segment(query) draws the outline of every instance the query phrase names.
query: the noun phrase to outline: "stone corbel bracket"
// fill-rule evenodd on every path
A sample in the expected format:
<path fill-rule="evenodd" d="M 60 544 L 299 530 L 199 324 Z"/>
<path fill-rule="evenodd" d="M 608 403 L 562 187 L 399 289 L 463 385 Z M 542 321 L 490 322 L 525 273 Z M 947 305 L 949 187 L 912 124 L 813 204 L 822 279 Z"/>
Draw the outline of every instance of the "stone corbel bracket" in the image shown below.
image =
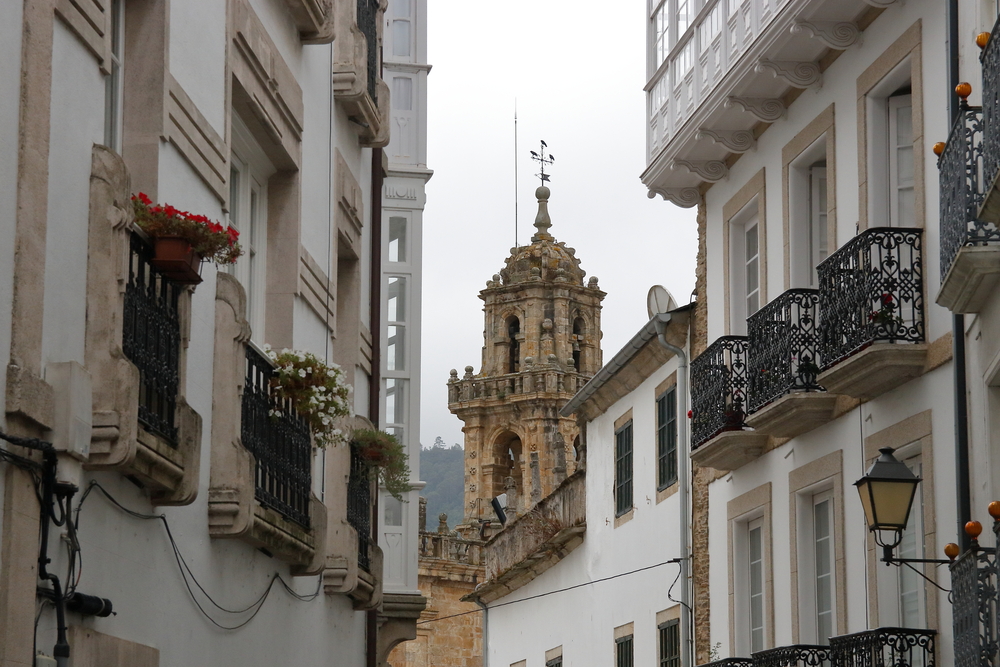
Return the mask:
<path fill-rule="evenodd" d="M 334 0 L 336 26 L 334 44 L 334 58 L 331 83 L 335 99 L 342 105 L 348 116 L 359 128 L 359 142 L 366 147 L 383 147 L 388 145 L 390 126 L 389 88 L 379 75 L 376 81 L 376 99 L 372 99 L 367 87 L 368 57 L 369 45 L 357 22 L 357 2 L 353 0 Z M 380 0 L 376 18 L 378 42 L 373 48 L 380 48 L 383 17 L 387 4 L 386 0 Z"/>
<path fill-rule="evenodd" d="M 717 131 L 703 128 L 697 133 L 697 139 L 709 139 L 715 144 L 720 144 L 732 152 L 742 154 L 756 147 L 756 140 L 751 130 L 721 130 Z"/>
<path fill-rule="evenodd" d="M 421 595 L 416 594 L 387 593 L 383 595 L 382 606 L 378 615 L 379 628 L 377 636 L 377 664 L 381 667 L 388 664 L 388 657 L 393 648 L 402 642 L 416 639 L 416 624 L 427 603 L 427 599 Z"/>
<path fill-rule="evenodd" d="M 781 99 L 767 98 L 761 98 L 737 96 L 729 96 L 724 104 L 726 108 L 739 107 L 742 111 L 750 113 L 759 120 L 763 122 L 774 122 L 783 117 L 786 110 L 785 105 Z"/>
<path fill-rule="evenodd" d="M 727 178 L 729 173 L 728 166 L 723 162 L 719 160 L 697 161 L 692 161 L 680 159 L 675 159 L 671 165 L 671 169 L 675 170 L 679 169 L 683 169 L 690 173 L 698 176 L 704 180 L 710 182 L 718 182 Z"/>
<path fill-rule="evenodd" d="M 783 61 L 774 61 L 767 59 L 760 59 L 754 70 L 760 73 L 770 72 L 774 77 L 795 88 L 806 88 L 821 85 L 822 81 L 822 74 L 818 64 L 811 62 Z"/>
<path fill-rule="evenodd" d="M 817 39 L 829 48 L 836 50 L 845 50 L 856 44 L 860 44 L 862 40 L 862 32 L 854 22 L 811 21 L 798 20 L 789 30 L 794 34 L 804 33 L 813 38 Z"/>
<path fill-rule="evenodd" d="M 697 188 L 668 188 L 650 187 L 647 193 L 647 197 L 652 199 L 659 194 L 665 201 L 669 201 L 682 208 L 690 208 L 696 206 L 700 200 L 701 194 Z"/>
<path fill-rule="evenodd" d="M 308 44 L 326 44 L 332 42 L 335 36 L 334 27 L 334 21 L 333 0 L 283 0 L 298 29 L 301 41 Z"/>

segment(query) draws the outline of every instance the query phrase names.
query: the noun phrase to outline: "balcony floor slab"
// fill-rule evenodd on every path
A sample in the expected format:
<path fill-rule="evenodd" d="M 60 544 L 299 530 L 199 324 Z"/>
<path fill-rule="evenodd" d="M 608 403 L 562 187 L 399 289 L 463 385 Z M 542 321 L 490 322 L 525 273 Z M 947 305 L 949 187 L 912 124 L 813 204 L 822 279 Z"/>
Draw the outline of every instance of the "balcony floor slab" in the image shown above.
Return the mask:
<path fill-rule="evenodd" d="M 862 401 L 869 401 L 921 375 L 924 370 L 928 346 L 924 344 L 890 343 L 876 343 L 827 370 L 820 374 L 818 382 L 834 394 L 844 394 Z"/>
<path fill-rule="evenodd" d="M 794 392 L 785 395 L 765 406 L 747 418 L 747 423 L 757 431 L 774 437 L 791 438 L 819 427 L 833 419 L 834 410 L 838 395 L 825 392 Z"/>
<path fill-rule="evenodd" d="M 1000 282 L 1000 245 L 987 245 L 985 246 L 966 246 L 961 248 L 946 275 L 935 302 L 955 313 L 976 313 L 981 310 Z"/>
<path fill-rule="evenodd" d="M 763 452 L 768 440 L 768 435 L 754 431 L 735 430 L 737 431 L 724 431 L 699 447 L 691 455 L 692 460 L 701 467 L 709 467 L 724 471 L 734 470 L 758 458 Z"/>

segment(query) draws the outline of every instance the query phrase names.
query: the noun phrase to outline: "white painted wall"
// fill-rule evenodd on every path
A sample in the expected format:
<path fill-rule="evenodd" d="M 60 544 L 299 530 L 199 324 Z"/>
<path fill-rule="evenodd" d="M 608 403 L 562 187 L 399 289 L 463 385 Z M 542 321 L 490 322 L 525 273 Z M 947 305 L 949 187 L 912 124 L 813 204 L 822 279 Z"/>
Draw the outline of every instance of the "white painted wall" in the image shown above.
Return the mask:
<path fill-rule="evenodd" d="M 543 666 L 545 651 L 563 645 L 564 665 L 614 665 L 614 627 L 634 622 L 634 656 L 636 665 L 656 664 L 658 634 L 655 614 L 674 605 L 667 593 L 678 572 L 678 565 L 668 564 L 618 578 L 523 602 L 519 600 L 661 563 L 682 555 L 679 550 L 680 510 L 677 493 L 656 504 L 655 388 L 678 367 L 673 358 L 640 385 L 587 425 L 586 531 L 583 543 L 557 564 L 517 591 L 492 603 L 489 613 L 489 665 L 503 667 L 525 659 L 530 667 Z M 614 478 L 614 422 L 631 408 L 633 412 L 634 500 L 635 507 L 633 519 L 615 529 Z M 681 599 L 679 582 L 672 594 L 675 599 Z"/>

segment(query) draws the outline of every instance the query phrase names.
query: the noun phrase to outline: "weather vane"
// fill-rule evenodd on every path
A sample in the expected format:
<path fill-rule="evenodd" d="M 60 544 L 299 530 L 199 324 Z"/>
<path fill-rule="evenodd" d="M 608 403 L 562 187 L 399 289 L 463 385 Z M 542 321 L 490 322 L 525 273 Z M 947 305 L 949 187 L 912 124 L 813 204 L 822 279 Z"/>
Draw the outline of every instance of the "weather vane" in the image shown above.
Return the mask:
<path fill-rule="evenodd" d="M 540 173 L 536 174 L 536 177 L 540 178 L 543 186 L 550 180 L 550 176 L 545 173 L 545 166 L 554 163 L 554 157 L 550 154 L 546 157 L 545 150 L 547 147 L 546 141 L 542 140 L 540 142 L 540 152 L 530 151 L 532 159 L 540 163 Z"/>

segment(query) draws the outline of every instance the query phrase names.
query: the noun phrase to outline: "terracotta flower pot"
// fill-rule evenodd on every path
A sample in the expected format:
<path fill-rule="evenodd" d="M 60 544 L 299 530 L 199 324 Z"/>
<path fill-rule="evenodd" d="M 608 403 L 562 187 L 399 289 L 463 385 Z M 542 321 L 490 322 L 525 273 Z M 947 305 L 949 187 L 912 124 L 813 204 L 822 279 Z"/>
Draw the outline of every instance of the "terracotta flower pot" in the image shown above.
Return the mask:
<path fill-rule="evenodd" d="M 164 236 L 154 238 L 154 257 L 150 263 L 165 276 L 177 283 L 188 284 L 197 284 L 203 281 L 200 275 L 201 258 L 193 249 L 188 241 L 181 237 Z"/>

